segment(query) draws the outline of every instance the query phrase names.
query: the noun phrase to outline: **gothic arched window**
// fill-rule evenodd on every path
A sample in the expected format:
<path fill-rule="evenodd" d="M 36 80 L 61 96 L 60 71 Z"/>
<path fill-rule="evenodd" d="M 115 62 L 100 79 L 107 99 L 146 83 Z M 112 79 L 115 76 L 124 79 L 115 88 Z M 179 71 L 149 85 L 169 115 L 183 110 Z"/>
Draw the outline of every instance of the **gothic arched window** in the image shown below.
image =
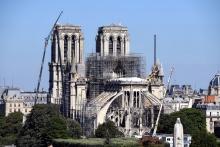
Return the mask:
<path fill-rule="evenodd" d="M 67 54 L 68 50 L 68 37 L 69 36 L 65 35 L 64 40 L 64 62 L 68 61 L 67 60 L 68 52 Z"/>
<path fill-rule="evenodd" d="M 52 49 L 51 54 L 52 58 L 52 62 L 56 62 L 56 43 L 55 34 L 52 39 Z"/>
<path fill-rule="evenodd" d="M 121 55 L 121 38 L 119 36 L 117 39 L 117 55 Z"/>
<path fill-rule="evenodd" d="M 109 55 L 113 55 L 113 38 L 112 35 L 109 39 Z"/>
<path fill-rule="evenodd" d="M 71 59 L 72 61 L 75 60 L 75 56 L 76 50 L 75 46 L 76 36 L 72 36 L 71 45 Z"/>

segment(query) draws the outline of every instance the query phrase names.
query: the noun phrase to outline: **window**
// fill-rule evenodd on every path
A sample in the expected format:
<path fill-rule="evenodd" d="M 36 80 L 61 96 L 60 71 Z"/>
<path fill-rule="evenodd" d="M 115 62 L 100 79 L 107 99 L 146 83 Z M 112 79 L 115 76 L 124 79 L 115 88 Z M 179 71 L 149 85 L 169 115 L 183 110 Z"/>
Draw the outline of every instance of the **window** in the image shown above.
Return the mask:
<path fill-rule="evenodd" d="M 14 104 L 14 107 L 16 107 L 16 104 Z"/>
<path fill-rule="evenodd" d="M 18 104 L 18 107 L 20 107 L 20 104 Z"/>
<path fill-rule="evenodd" d="M 137 96 L 137 107 L 139 107 L 139 98 Z"/>
<path fill-rule="evenodd" d="M 112 35 L 109 39 L 109 55 L 113 55 L 113 40 Z"/>
<path fill-rule="evenodd" d="M 12 112 L 12 109 L 9 109 L 9 112 Z"/>
<path fill-rule="evenodd" d="M 74 58 L 75 61 L 75 46 L 76 36 L 72 36 L 71 47 L 71 58 L 72 62 Z"/>
<path fill-rule="evenodd" d="M 56 51 L 56 43 L 55 36 L 53 36 L 52 47 L 51 56 L 52 58 L 52 62 L 57 62 L 55 61 Z"/>
<path fill-rule="evenodd" d="M 121 38 L 119 36 L 117 39 L 117 55 L 121 55 Z"/>
<path fill-rule="evenodd" d="M 18 109 L 18 112 L 20 112 L 20 109 Z"/>
<path fill-rule="evenodd" d="M 12 107 L 12 104 L 10 104 L 10 107 Z"/>
<path fill-rule="evenodd" d="M 69 36 L 65 35 L 64 40 L 64 62 L 67 62 L 67 58 L 68 46 L 68 37 Z"/>
<path fill-rule="evenodd" d="M 27 109 L 25 109 L 25 112 L 27 112 Z"/>

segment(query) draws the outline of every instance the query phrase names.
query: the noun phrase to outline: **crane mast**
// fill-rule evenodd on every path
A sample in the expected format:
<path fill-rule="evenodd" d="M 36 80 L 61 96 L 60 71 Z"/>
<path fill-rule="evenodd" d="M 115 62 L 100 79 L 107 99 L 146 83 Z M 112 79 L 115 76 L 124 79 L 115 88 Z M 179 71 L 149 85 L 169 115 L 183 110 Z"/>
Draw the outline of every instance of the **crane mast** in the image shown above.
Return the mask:
<path fill-rule="evenodd" d="M 42 60 L 41 63 L 40 71 L 38 79 L 37 87 L 36 91 L 36 95 L 34 103 L 35 105 L 37 102 L 37 100 L 39 92 L 40 85 L 42 76 L 43 67 L 45 58 L 46 51 L 47 45 L 48 47 L 48 42 L 50 38 L 57 23 L 63 12 L 64 11 L 61 11 L 54 24 L 51 30 L 48 35 L 45 39 L 43 54 Z"/>

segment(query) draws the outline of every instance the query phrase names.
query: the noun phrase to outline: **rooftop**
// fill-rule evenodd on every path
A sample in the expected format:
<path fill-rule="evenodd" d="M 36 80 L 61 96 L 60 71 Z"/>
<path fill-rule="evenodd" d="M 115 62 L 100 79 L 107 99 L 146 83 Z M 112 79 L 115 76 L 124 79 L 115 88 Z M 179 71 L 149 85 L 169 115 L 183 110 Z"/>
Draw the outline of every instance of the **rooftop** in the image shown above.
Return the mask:
<path fill-rule="evenodd" d="M 208 86 L 213 87 L 220 87 L 220 73 L 217 73 L 214 77 L 210 82 L 210 85 Z"/>
<path fill-rule="evenodd" d="M 125 26 L 121 26 L 123 25 L 119 23 L 117 24 L 114 23 L 109 25 L 99 27 L 98 30 L 99 31 L 108 30 L 112 30 L 119 31 L 117 30 L 122 31 L 128 31 L 128 28 Z"/>
<path fill-rule="evenodd" d="M 81 26 L 77 25 L 67 24 L 58 24 L 57 23 L 56 28 L 61 29 L 81 29 Z"/>
<path fill-rule="evenodd" d="M 220 104 L 209 103 L 207 104 L 197 104 L 196 108 L 197 108 L 205 110 L 220 110 Z"/>
<path fill-rule="evenodd" d="M 136 77 L 125 77 L 121 78 L 112 79 L 109 81 L 115 81 L 128 82 L 145 82 L 145 79 L 140 78 Z"/>

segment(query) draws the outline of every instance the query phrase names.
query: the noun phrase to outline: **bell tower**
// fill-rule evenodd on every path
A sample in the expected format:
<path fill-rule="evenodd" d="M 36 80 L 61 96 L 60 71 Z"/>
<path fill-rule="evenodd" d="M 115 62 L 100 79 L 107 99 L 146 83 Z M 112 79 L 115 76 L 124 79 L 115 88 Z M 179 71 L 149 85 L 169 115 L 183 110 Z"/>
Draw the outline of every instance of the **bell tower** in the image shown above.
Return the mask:
<path fill-rule="evenodd" d="M 56 104 L 62 104 L 62 110 L 65 116 L 69 116 L 75 118 L 77 109 L 77 105 L 83 104 L 82 103 L 86 97 L 85 92 L 86 94 L 85 86 L 86 88 L 85 73 L 85 67 L 83 59 L 83 49 L 84 41 L 83 34 L 81 30 L 80 26 L 70 25 L 57 25 L 53 32 L 51 48 L 51 61 L 49 64 L 49 73 L 50 71 L 49 80 L 49 86 L 50 102 Z"/>
<path fill-rule="evenodd" d="M 123 56 L 129 54 L 129 36 L 127 27 L 125 27 L 121 25 L 112 24 L 108 26 L 103 26 L 98 28 L 98 33 L 96 37 L 96 53 L 100 53 L 101 56 L 109 56 L 107 55 L 114 56 Z"/>

